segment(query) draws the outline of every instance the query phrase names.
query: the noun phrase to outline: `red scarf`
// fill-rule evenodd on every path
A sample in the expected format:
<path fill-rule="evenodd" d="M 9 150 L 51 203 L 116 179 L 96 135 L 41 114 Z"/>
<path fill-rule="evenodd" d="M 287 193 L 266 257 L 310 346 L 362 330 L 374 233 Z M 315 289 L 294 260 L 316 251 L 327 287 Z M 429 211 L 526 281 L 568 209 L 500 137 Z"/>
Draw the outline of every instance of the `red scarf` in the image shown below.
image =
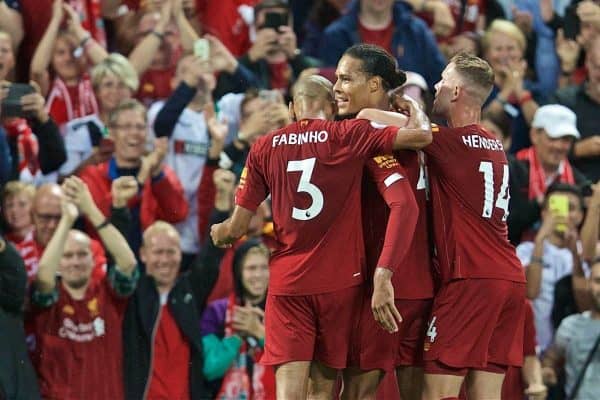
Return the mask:
<path fill-rule="evenodd" d="M 267 400 L 275 397 L 275 377 L 273 367 L 260 365 L 259 361 L 263 353 L 263 349 L 259 347 L 257 342 L 255 345 L 250 345 L 247 340 L 243 340 L 237 357 L 224 376 L 221 387 L 216 399 L 221 400 L 237 400 L 241 399 L 256 400 Z M 225 337 L 231 336 L 235 333 L 232 326 L 233 322 L 234 307 L 236 304 L 236 298 L 234 292 L 229 296 L 225 319 Z M 253 363 L 253 369 L 252 382 L 250 382 L 248 367 L 248 361 L 249 357 Z"/>
<path fill-rule="evenodd" d="M 546 175 L 538 159 L 533 146 L 528 148 L 520 150 L 516 155 L 517 160 L 525 160 L 529 162 L 529 189 L 528 196 L 529 200 L 540 198 L 544 196 L 547 188 L 546 181 Z M 557 178 L 558 182 L 570 184 L 575 184 L 572 167 L 567 159 L 566 159 L 561 162 L 562 169 Z"/>
<path fill-rule="evenodd" d="M 35 176 L 40 171 L 38 158 L 39 148 L 38 142 L 29 125 L 25 119 L 21 118 L 11 118 L 3 123 L 8 136 L 13 140 L 15 140 L 17 145 L 18 159 L 18 169 L 19 175 L 27 169 L 31 176 Z"/>
<path fill-rule="evenodd" d="M 66 85 L 60 78 L 56 77 L 53 82 L 46 104 L 46 109 L 55 122 L 60 126 L 73 119 L 93 114 L 100 114 L 89 76 L 86 73 L 79 81 L 76 88 L 77 98 L 72 98 Z"/>

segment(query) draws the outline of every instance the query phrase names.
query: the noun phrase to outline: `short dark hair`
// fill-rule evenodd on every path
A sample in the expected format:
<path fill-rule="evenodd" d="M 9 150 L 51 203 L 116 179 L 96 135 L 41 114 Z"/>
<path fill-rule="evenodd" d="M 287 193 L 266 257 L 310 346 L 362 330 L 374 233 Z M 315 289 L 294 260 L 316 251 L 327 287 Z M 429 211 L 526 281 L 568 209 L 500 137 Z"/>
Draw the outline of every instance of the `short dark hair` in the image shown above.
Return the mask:
<path fill-rule="evenodd" d="M 286 0 L 262 0 L 257 3 L 254 8 L 254 15 L 256 16 L 261 10 L 275 8 L 289 9 L 289 2 Z"/>
<path fill-rule="evenodd" d="M 370 76 L 378 76 L 382 79 L 385 89 L 388 90 L 401 86 L 406 82 L 406 76 L 405 72 L 399 69 L 395 58 L 384 49 L 378 46 L 370 44 L 357 44 L 347 49 L 343 55 L 357 59 L 362 62 L 362 71 Z"/>
<path fill-rule="evenodd" d="M 569 193 L 575 195 L 578 199 L 581 210 L 584 210 L 585 206 L 584 200 L 583 196 L 582 191 L 579 186 L 571 184 L 565 183 L 554 183 L 547 188 L 542 206 L 542 209 L 546 209 L 548 205 L 548 200 L 551 194 L 559 192 L 562 193 Z"/>

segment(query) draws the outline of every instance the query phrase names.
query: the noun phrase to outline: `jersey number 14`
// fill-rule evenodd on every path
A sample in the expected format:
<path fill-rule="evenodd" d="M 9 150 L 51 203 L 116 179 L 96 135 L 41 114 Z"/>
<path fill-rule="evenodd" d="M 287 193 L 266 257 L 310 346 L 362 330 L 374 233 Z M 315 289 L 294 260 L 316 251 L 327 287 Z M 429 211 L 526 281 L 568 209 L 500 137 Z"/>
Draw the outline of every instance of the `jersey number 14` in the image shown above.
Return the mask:
<path fill-rule="evenodd" d="M 493 163 L 488 161 L 481 161 L 479 167 L 479 172 L 483 173 L 484 181 L 484 201 L 482 217 L 491 219 L 494 205 L 504 211 L 502 221 L 506 221 L 508 214 L 508 210 L 510 195 L 508 190 L 509 178 L 509 167 L 505 163 L 503 166 L 503 174 L 501 187 L 494 204 L 494 182 Z"/>

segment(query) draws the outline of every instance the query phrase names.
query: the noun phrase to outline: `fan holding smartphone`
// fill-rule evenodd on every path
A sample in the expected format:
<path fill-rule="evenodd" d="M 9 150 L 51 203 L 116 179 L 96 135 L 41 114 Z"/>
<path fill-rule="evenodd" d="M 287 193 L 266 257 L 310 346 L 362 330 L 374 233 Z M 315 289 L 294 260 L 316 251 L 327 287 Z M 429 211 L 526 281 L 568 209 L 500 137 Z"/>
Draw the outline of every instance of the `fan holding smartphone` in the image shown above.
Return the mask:
<path fill-rule="evenodd" d="M 253 62 L 264 59 L 270 62 L 280 62 L 288 59 L 293 59 L 298 53 L 296 36 L 291 26 L 291 16 L 288 7 L 287 1 L 281 0 L 267 0 L 259 3 L 255 8 L 255 27 L 257 31 L 256 39 L 248 53 L 250 60 Z"/>

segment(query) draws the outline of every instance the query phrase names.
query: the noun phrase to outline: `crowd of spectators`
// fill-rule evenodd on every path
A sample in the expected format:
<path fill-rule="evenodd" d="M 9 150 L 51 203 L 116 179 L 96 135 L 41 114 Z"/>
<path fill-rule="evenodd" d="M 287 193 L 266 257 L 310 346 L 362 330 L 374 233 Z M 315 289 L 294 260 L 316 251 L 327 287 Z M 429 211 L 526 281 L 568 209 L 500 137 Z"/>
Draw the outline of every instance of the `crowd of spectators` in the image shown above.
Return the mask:
<path fill-rule="evenodd" d="M 523 369 L 524 386 L 546 385 L 549 400 L 578 392 L 577 399 L 600 399 L 600 262 L 597 258 L 600 220 L 600 1 L 584 0 L 2 0 L 0 6 L 0 174 L 2 231 L 0 248 L 0 399 L 137 399 L 274 398 L 274 370 L 258 364 L 264 343 L 263 313 L 268 280 L 269 247 L 274 242 L 269 202 L 262 203 L 247 238 L 228 250 L 214 248 L 208 237 L 208 227 L 227 218 L 246 155 L 257 137 L 290 123 L 287 104 L 294 81 L 305 75 L 320 74 L 335 82 L 335 66 L 347 47 L 362 42 L 380 45 L 397 59 L 399 68 L 408 72 L 404 91 L 430 110 L 434 88 L 448 59 L 462 51 L 486 58 L 495 72 L 495 86 L 483 109 L 482 123 L 500 139 L 508 155 L 510 172 L 509 237 L 525 270 L 534 323 L 526 332 L 536 351 L 525 350 L 528 360 Z M 387 384 L 380 391 L 382 398 L 399 398 Z M 208 43 L 208 55 L 198 51 L 200 37 Z"/>

